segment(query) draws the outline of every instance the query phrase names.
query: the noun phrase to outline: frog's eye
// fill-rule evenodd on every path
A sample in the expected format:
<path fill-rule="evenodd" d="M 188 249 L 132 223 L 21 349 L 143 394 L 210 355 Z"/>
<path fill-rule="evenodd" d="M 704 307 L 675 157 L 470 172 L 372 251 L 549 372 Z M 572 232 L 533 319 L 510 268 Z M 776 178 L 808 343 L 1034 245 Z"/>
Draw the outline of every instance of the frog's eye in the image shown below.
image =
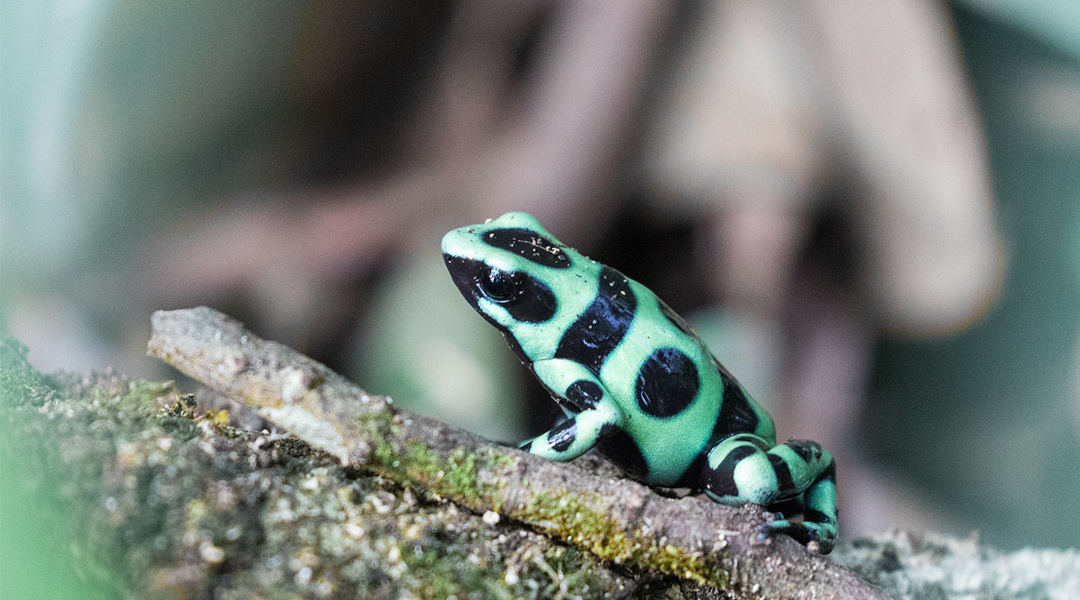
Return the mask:
<path fill-rule="evenodd" d="M 513 278 L 509 273 L 496 268 L 492 268 L 487 273 L 479 278 L 479 287 L 484 296 L 497 303 L 506 303 L 514 297 L 517 287 Z"/>

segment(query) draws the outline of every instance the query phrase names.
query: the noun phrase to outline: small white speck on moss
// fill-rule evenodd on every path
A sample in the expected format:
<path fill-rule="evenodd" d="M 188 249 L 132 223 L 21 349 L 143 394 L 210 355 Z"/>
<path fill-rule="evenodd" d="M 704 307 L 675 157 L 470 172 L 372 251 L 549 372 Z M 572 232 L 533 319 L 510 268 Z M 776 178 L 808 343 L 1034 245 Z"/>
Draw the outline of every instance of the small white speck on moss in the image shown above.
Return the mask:
<path fill-rule="evenodd" d="M 310 582 L 312 575 L 312 569 L 306 566 L 298 570 L 294 578 L 294 582 L 299 586 L 306 586 Z"/>
<path fill-rule="evenodd" d="M 204 542 L 200 544 L 199 550 L 201 558 L 206 562 L 212 564 L 218 564 L 223 561 L 225 554 L 223 550 L 209 542 Z"/>

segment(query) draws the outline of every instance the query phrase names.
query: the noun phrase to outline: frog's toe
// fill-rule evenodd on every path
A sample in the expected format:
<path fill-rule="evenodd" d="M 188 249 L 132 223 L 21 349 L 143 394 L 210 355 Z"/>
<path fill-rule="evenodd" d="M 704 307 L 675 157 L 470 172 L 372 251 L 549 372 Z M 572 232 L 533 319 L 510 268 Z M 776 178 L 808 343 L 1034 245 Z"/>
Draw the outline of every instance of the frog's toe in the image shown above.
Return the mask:
<path fill-rule="evenodd" d="M 810 551 L 820 554 L 828 554 L 834 548 L 837 532 L 835 525 L 804 521 L 800 523 L 782 519 L 769 522 L 763 526 L 760 535 L 769 535 L 782 534 L 790 536 L 800 543 L 807 546 Z"/>
<path fill-rule="evenodd" d="M 772 534 L 772 530 L 767 523 L 759 528 L 756 538 L 756 542 L 762 543 L 766 542 Z"/>
<path fill-rule="evenodd" d="M 785 533 L 789 527 L 789 522 L 781 518 L 775 519 L 761 526 L 757 537 L 759 541 L 763 541 L 777 533 Z"/>

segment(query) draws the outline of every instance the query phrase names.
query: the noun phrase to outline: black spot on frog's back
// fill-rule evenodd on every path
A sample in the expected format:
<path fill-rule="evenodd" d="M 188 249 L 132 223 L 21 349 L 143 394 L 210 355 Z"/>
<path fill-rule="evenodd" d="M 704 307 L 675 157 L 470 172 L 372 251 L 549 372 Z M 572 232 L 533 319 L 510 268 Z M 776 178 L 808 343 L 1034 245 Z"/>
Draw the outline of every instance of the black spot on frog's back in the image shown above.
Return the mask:
<path fill-rule="evenodd" d="M 568 400 L 579 410 L 583 410 L 595 407 L 599 402 L 603 396 L 603 390 L 600 385 L 590 380 L 583 379 L 573 382 L 567 389 L 565 395 Z"/>
<path fill-rule="evenodd" d="M 682 412 L 694 401 L 700 388 L 700 380 L 698 370 L 692 359 L 680 350 L 670 347 L 664 347 L 656 350 L 645 360 L 639 370 L 635 387 L 635 395 L 640 409 L 646 414 L 660 418 L 672 417 Z"/>
<path fill-rule="evenodd" d="M 511 252 L 533 262 L 544 266 L 563 269 L 571 267 L 571 260 L 561 246 L 550 239 L 534 231 L 523 228 L 502 228 L 492 230 L 482 234 L 482 240 L 489 246 Z"/>

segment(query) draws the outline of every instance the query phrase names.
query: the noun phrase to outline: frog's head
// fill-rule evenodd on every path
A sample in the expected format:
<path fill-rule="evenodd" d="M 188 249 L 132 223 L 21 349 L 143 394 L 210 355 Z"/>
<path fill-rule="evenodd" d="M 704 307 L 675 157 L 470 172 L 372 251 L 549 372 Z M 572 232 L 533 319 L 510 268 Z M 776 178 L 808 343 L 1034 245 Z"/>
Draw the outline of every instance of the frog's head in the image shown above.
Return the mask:
<path fill-rule="evenodd" d="M 453 280 L 464 297 L 477 312 L 502 331 L 521 359 L 528 362 L 548 357 L 543 349 L 553 348 L 562 329 L 553 323 L 560 320 L 562 303 L 579 304 L 575 300 L 579 294 L 586 305 L 597 290 L 582 283 L 582 264 L 590 261 L 554 238 L 528 213 L 512 212 L 490 221 L 453 230 L 444 236 L 441 246 L 445 262 Z"/>

